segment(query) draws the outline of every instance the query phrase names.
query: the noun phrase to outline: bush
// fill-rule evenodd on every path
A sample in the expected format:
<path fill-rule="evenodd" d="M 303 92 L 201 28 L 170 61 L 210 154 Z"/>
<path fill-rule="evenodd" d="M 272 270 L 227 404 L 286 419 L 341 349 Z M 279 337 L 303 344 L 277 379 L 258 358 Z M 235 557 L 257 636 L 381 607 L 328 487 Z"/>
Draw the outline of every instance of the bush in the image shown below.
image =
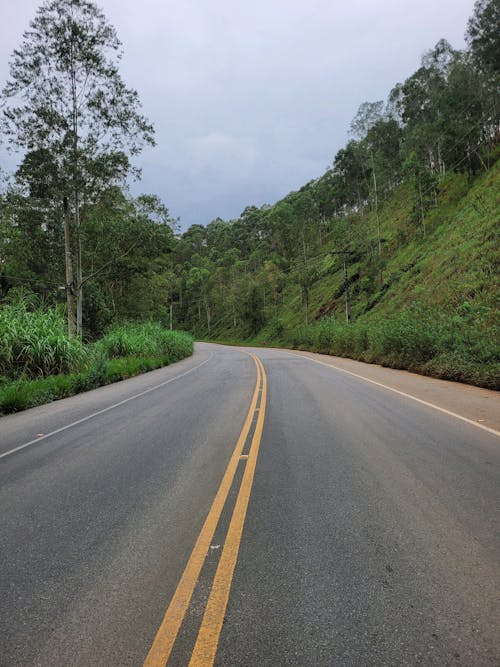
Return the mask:
<path fill-rule="evenodd" d="M 370 330 L 368 337 L 369 352 L 377 359 L 381 361 L 397 367 L 410 368 L 424 364 L 435 356 L 440 350 L 440 344 L 442 337 L 442 328 L 439 320 L 430 318 L 426 313 L 416 309 L 411 309 L 397 314 L 375 324 Z"/>

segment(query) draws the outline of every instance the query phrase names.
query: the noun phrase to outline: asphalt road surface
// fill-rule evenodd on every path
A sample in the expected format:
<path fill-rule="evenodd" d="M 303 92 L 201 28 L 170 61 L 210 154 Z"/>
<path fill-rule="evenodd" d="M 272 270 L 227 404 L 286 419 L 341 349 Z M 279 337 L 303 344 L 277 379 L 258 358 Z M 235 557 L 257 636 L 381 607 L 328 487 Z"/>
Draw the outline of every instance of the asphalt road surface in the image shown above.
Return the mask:
<path fill-rule="evenodd" d="M 193 357 L 164 369 L 0 420 L 0 666 L 60 667 L 192 665 L 249 666 L 412 665 L 500 665 L 500 538 L 498 526 L 500 453 L 499 400 L 495 393 L 346 361 L 269 349 L 256 350 L 199 344 Z"/>

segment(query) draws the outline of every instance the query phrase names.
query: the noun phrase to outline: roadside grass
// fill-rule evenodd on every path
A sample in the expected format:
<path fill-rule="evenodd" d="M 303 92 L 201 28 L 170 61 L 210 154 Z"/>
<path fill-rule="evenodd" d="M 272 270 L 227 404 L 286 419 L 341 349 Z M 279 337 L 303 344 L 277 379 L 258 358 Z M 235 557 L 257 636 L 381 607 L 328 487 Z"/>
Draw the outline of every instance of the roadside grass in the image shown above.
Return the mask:
<path fill-rule="evenodd" d="M 102 339 L 92 344 L 84 345 L 76 339 L 69 339 L 65 331 L 65 323 L 62 313 L 50 308 L 44 314 L 37 310 L 30 312 L 27 305 L 18 305 L 13 309 L 4 306 L 0 311 L 0 326 L 3 322 L 1 317 L 10 318 L 8 330 L 10 338 L 2 337 L 0 388 L 0 415 L 16 412 L 128 378 L 178 361 L 192 354 L 194 341 L 191 336 L 183 332 L 166 330 L 156 323 L 132 324 L 114 328 Z M 19 344 L 12 332 L 17 332 L 23 344 Z M 22 327 L 29 330 L 29 337 Z M 54 338 L 54 329 L 58 335 Z"/>
<path fill-rule="evenodd" d="M 404 369 L 440 378 L 464 382 L 492 389 L 500 389 L 500 349 L 497 343 L 500 332 L 500 322 L 481 322 L 480 314 L 472 308 L 463 308 L 451 318 L 446 317 L 439 311 L 431 311 L 415 306 L 385 319 L 365 321 L 359 320 L 350 325 L 330 319 L 326 319 L 307 326 L 295 327 L 283 333 L 281 341 L 285 346 L 343 357 L 347 357 L 399 369 Z M 485 326 L 490 331 L 490 337 L 484 335 Z"/>
<path fill-rule="evenodd" d="M 8 304 L 0 308 L 0 374 L 9 378 L 25 377 L 31 379 L 62 373 L 69 373 L 81 367 L 87 360 L 87 351 L 79 338 L 68 338 L 64 316 L 57 308 L 31 309 L 29 303 L 21 299 L 14 303 Z"/>
<path fill-rule="evenodd" d="M 164 329 L 161 325 L 153 322 L 148 322 L 140 324 L 128 324 L 111 329 L 107 335 L 99 341 L 98 345 L 108 358 L 131 356 L 140 356 L 173 355 L 182 354 L 186 356 L 192 353 L 192 340 L 184 336 L 179 336 L 177 332 Z"/>

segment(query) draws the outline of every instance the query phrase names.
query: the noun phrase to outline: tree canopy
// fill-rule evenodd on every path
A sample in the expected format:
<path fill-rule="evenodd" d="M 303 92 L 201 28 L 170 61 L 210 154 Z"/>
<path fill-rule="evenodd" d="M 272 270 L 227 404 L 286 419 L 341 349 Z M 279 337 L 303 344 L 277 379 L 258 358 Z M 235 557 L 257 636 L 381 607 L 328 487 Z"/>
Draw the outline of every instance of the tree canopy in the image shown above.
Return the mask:
<path fill-rule="evenodd" d="M 30 194 L 46 200 L 65 218 L 66 260 L 66 274 L 70 331 L 75 328 L 74 297 L 76 297 L 76 329 L 81 332 L 83 290 L 82 219 L 88 206 L 96 201 L 102 191 L 114 183 L 122 182 L 132 169 L 128 156 L 139 153 L 144 143 L 153 143 L 153 128 L 140 112 L 138 92 L 127 87 L 119 75 L 118 67 L 121 56 L 121 45 L 114 30 L 98 7 L 89 0 L 51 0 L 41 6 L 23 37 L 20 47 L 14 51 L 10 64 L 10 78 L 2 91 L 2 135 L 10 147 L 24 150 L 25 156 L 19 171 L 19 180 L 27 185 Z"/>

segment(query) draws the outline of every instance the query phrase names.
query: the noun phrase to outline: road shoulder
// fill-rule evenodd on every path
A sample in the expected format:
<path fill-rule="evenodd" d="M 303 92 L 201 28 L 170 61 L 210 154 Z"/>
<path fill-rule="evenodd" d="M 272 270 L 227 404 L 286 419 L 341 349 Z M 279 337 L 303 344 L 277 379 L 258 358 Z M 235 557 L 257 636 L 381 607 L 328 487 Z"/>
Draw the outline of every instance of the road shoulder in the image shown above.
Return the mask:
<path fill-rule="evenodd" d="M 305 357 L 338 370 L 384 386 L 391 390 L 396 391 L 460 416 L 481 426 L 500 432 L 500 394 L 495 391 L 455 382 L 431 378 L 406 371 L 393 369 L 349 359 L 305 351 L 287 350 L 281 350 L 297 356 Z"/>

